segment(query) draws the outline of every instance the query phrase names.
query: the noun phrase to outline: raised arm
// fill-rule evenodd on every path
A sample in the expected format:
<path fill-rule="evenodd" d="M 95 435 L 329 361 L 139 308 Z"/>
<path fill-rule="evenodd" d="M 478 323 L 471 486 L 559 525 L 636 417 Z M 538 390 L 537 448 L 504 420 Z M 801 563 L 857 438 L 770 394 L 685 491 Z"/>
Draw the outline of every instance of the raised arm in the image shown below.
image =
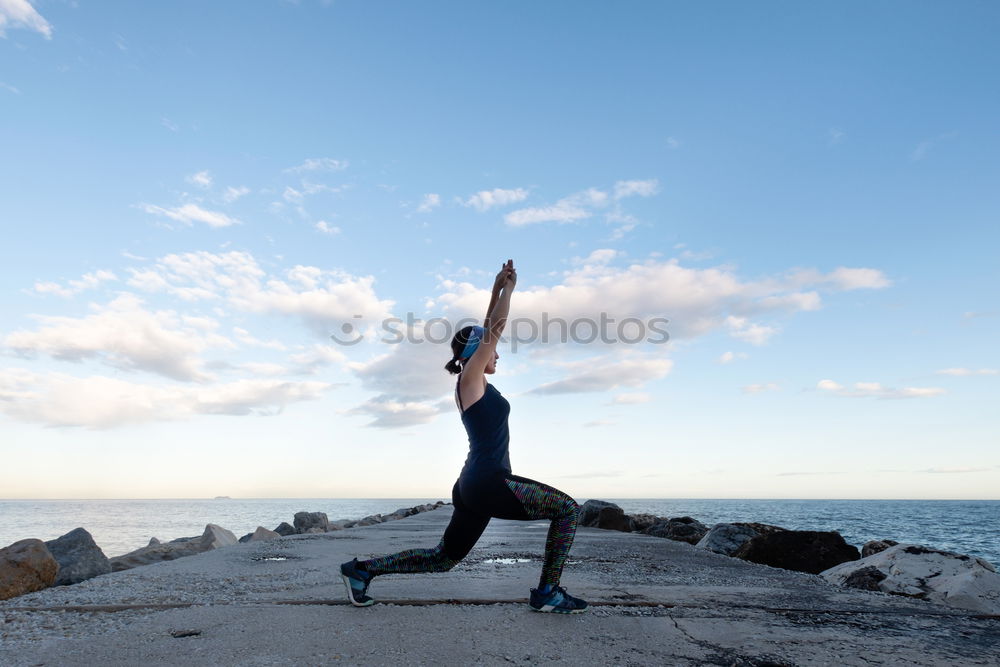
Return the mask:
<path fill-rule="evenodd" d="M 509 311 L 511 295 L 516 283 L 516 271 L 513 265 L 513 260 L 508 260 L 497 277 L 487 316 L 484 322 L 484 332 L 482 340 L 470 359 L 464 363 L 462 384 L 469 382 L 472 387 L 482 387 L 482 378 L 485 367 L 494 357 L 497 344 L 504 329 Z"/>

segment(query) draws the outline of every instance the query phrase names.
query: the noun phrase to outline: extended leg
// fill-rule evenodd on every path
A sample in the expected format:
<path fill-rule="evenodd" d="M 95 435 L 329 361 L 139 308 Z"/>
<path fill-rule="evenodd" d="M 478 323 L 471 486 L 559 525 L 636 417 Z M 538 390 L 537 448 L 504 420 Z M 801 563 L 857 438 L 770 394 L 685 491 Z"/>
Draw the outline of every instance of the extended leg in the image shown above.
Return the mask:
<path fill-rule="evenodd" d="M 506 475 L 505 482 L 524 508 L 530 519 L 547 519 L 551 521 L 546 542 L 544 563 L 540 580 L 540 588 L 557 586 L 575 535 L 579 511 L 579 505 L 568 495 L 552 487 L 536 481 L 513 475 Z"/>
<path fill-rule="evenodd" d="M 393 554 L 359 562 L 358 569 L 369 573 L 374 576 L 392 573 L 443 572 L 449 570 L 466 556 L 481 536 L 491 517 L 472 512 L 462 501 L 456 489 L 453 493 L 454 511 L 451 519 L 440 542 L 434 548 L 410 549 Z"/>

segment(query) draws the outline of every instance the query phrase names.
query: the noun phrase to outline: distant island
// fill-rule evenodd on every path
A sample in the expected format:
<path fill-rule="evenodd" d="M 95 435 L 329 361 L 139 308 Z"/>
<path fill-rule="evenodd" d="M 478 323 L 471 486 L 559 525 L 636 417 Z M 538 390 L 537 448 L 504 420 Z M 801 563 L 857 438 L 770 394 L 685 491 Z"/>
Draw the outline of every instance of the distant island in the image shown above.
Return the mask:
<path fill-rule="evenodd" d="M 217 496 L 213 499 L 218 500 L 230 500 L 231 498 L 232 497 L 228 496 L 222 495 L 224 496 Z"/>

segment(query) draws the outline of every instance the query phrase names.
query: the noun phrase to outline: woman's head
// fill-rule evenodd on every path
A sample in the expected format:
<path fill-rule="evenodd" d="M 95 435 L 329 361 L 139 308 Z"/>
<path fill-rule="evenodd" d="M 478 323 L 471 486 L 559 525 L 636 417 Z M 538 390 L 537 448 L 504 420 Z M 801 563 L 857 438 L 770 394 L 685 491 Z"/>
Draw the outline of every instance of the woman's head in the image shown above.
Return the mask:
<path fill-rule="evenodd" d="M 477 348 L 485 332 L 482 326 L 467 326 L 456 332 L 451 342 L 451 347 L 454 357 L 446 364 L 445 369 L 454 374 L 461 372 L 465 364 Z M 489 374 L 495 373 L 495 363 L 499 356 L 494 352 L 493 356 L 484 369 L 484 373 Z"/>

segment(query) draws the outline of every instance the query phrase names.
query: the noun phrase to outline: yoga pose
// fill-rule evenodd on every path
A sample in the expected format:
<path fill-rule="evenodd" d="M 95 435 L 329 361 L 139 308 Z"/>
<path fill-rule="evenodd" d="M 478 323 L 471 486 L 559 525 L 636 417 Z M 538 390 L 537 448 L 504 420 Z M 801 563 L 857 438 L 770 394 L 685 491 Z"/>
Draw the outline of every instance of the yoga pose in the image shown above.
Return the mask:
<path fill-rule="evenodd" d="M 570 496 L 550 486 L 512 474 L 508 452 L 510 403 L 484 377 L 495 373 L 497 343 L 506 324 L 511 295 L 517 279 L 512 259 L 507 261 L 496 277 L 484 325 L 465 327 L 457 332 L 451 343 L 453 358 L 445 367 L 450 373 L 459 375 L 456 385 L 456 402 L 469 438 L 470 452 L 452 492 L 454 511 L 443 537 L 435 548 L 413 549 L 364 561 L 353 560 L 340 566 L 351 604 L 367 607 L 375 601 L 366 592 L 374 576 L 393 573 L 443 572 L 451 569 L 469 553 L 493 517 L 512 520 L 550 520 L 539 587 L 530 590 L 529 606 L 537 612 L 578 613 L 586 611 L 587 603 L 568 594 L 558 583 L 576 531 L 579 506 Z"/>

